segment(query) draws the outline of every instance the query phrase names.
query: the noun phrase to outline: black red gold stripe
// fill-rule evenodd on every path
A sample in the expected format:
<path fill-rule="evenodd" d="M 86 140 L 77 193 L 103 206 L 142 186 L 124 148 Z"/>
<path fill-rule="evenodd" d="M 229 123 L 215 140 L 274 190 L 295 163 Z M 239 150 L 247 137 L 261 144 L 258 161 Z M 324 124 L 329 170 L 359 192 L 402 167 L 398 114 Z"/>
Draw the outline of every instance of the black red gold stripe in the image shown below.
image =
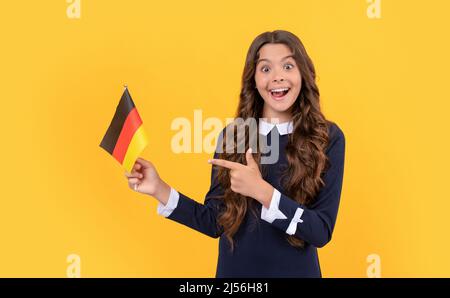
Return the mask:
<path fill-rule="evenodd" d="M 130 173 L 136 159 L 148 143 L 148 139 L 143 128 L 143 122 L 137 110 L 129 92 L 126 88 L 117 107 L 114 116 L 107 131 L 100 144 L 100 146 L 115 158 L 119 163 L 123 165 L 128 172 Z"/>

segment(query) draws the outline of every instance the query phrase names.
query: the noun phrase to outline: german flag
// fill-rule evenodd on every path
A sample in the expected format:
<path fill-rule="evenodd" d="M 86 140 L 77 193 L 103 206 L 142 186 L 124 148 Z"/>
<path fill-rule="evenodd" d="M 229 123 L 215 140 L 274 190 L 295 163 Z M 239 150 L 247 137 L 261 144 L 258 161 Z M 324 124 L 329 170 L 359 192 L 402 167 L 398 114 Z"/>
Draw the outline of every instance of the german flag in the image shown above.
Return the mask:
<path fill-rule="evenodd" d="M 143 123 L 127 88 L 126 86 L 113 118 L 107 131 L 100 144 L 100 146 L 110 154 L 130 173 L 136 160 L 148 143 L 148 139 L 143 127 Z"/>

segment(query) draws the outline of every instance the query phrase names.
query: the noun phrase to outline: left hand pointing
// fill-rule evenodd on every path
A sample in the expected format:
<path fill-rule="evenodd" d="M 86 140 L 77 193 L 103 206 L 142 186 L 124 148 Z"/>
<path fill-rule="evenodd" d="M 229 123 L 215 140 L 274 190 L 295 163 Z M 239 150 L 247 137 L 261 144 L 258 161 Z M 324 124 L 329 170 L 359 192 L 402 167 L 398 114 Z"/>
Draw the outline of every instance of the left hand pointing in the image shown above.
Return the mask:
<path fill-rule="evenodd" d="M 251 147 L 246 151 L 246 158 L 247 166 L 240 163 L 219 159 L 212 159 L 207 161 L 211 164 L 223 167 L 230 169 L 230 182 L 231 190 L 242 195 L 253 198 L 259 201 L 267 207 L 270 205 L 270 201 L 273 193 L 273 187 L 263 179 L 258 166 L 252 155 Z"/>

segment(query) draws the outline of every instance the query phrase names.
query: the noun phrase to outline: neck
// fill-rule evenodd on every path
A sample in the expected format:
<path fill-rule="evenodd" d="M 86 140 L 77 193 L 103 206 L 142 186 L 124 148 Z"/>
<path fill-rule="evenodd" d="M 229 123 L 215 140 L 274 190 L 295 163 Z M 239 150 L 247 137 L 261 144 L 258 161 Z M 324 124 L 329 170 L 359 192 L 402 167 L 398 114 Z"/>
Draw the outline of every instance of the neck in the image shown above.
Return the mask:
<path fill-rule="evenodd" d="M 262 116 L 263 120 L 270 123 L 275 124 L 287 122 L 291 121 L 292 117 L 289 108 L 289 111 L 283 112 L 278 112 L 271 110 L 266 109 L 266 106 L 264 106 Z"/>

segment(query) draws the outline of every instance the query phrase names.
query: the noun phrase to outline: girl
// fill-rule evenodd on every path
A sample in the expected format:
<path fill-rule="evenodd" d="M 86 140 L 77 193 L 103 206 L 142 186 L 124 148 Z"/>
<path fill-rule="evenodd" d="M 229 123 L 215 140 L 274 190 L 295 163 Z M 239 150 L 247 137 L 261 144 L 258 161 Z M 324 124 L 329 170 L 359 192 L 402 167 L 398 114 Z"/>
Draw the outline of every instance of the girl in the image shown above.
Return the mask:
<path fill-rule="evenodd" d="M 231 140 L 223 138 L 212 159 L 211 185 L 202 205 L 166 184 L 159 176 L 153 164 L 141 158 L 137 160 L 131 174 L 125 174 L 131 189 L 154 197 L 159 201 L 157 213 L 214 238 L 220 237 L 216 277 L 322 277 L 316 248 L 325 246 L 331 239 L 337 216 L 343 178 L 345 143 L 344 134 L 336 124 L 325 119 L 319 104 L 319 91 L 315 81 L 315 68 L 302 43 L 296 35 L 286 31 L 279 30 L 260 34 L 252 43 L 248 51 L 242 78 L 242 86 L 236 118 L 245 119 L 258 119 L 256 138 L 272 139 L 277 136 L 279 155 L 275 163 L 264 164 L 260 161 L 265 155 L 260 152 L 261 146 L 256 150 L 246 145 L 251 137 L 251 133 L 243 135 L 246 150 L 242 153 L 219 150 L 224 148 Z"/>

